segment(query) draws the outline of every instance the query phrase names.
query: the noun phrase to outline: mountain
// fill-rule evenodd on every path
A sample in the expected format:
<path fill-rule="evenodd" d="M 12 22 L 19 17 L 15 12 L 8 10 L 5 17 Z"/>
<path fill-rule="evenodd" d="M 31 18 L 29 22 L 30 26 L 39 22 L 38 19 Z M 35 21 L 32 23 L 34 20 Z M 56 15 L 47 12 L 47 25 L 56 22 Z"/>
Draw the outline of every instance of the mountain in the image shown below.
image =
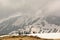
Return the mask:
<path fill-rule="evenodd" d="M 52 15 L 48 16 L 47 16 L 45 20 L 50 24 L 60 25 L 60 17 L 59 16 L 55 16 Z"/>
<path fill-rule="evenodd" d="M 13 31 L 20 29 L 25 29 L 25 26 L 32 25 L 38 21 L 39 20 L 41 19 L 38 17 L 39 18 L 25 16 L 16 16 L 14 17 L 9 17 L 5 19 L 1 22 L 0 23 L 0 35 L 7 34 Z"/>
<path fill-rule="evenodd" d="M 0 34 L 6 34 L 10 31 L 7 30 L 11 30 L 13 28 L 12 25 L 19 17 L 20 16 L 15 16 L 17 17 L 9 17 L 3 20 L 0 24 Z"/>
<path fill-rule="evenodd" d="M 12 16 L 12 17 L 5 18 L 3 21 L 0 22 L 0 35 L 4 35 L 4 34 L 10 34 L 10 33 L 13 33 L 15 30 L 16 32 L 21 32 L 21 29 L 24 29 L 22 30 L 24 33 L 37 33 L 38 32 L 38 33 L 50 33 L 50 32 L 57 32 L 57 31 L 59 32 L 58 30 L 59 30 L 59 26 L 58 25 L 60 25 L 59 21 L 60 21 L 60 17 L 57 17 L 57 16 L 47 16 L 47 17 L 44 17 L 42 18 L 42 17 L 29 17 L 29 16 L 20 16 L 19 14 L 18 16 Z M 55 25 L 53 25 L 54 23 Z M 39 30 L 37 31 L 37 29 Z M 54 30 L 56 30 L 54 31 Z M 57 29 L 58 29 L 58 30 Z"/>

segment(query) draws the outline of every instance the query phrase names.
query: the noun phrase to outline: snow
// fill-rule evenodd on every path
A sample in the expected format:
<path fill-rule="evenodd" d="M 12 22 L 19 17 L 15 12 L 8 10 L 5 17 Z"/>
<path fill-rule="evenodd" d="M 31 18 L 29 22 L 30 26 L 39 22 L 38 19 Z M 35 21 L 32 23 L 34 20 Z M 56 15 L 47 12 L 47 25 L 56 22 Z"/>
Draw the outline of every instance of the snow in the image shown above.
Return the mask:
<path fill-rule="evenodd" d="M 59 39 L 60 37 L 60 33 L 45 33 L 41 34 L 24 34 L 22 35 L 32 36 L 36 36 L 41 38 L 50 39 Z M 2 35 L 4 36 L 0 36 L 0 37 L 11 36 L 15 36 L 13 35 Z M 17 36 L 19 35 L 14 35 Z"/>
<path fill-rule="evenodd" d="M 41 34 L 28 34 L 26 35 L 30 36 L 33 35 L 31 36 L 36 36 L 41 38 L 50 39 L 59 39 L 60 37 L 60 33 L 45 33 Z"/>

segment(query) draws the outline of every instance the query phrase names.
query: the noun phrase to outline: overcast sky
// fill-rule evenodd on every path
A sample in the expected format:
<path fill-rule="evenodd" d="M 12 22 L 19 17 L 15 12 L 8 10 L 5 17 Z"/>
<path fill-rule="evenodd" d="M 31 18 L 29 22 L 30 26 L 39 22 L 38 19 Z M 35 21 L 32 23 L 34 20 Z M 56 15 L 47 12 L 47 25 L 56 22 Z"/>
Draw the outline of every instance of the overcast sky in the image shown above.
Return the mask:
<path fill-rule="evenodd" d="M 33 16 L 34 14 L 34 16 L 39 15 L 47 15 L 45 14 L 49 15 L 52 14 L 59 15 L 60 17 L 60 0 L 0 0 L 0 19 L 2 19 L 8 17 L 12 15 L 19 14 L 28 15 L 32 16 L 31 15 Z"/>

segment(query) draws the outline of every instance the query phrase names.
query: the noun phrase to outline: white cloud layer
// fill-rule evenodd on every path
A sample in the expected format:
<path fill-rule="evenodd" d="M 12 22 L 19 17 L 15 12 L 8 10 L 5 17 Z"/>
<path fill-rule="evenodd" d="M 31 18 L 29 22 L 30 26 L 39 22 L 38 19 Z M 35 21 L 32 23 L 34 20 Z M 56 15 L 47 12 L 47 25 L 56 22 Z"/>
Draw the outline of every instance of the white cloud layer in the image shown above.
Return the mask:
<path fill-rule="evenodd" d="M 40 15 L 38 16 L 42 15 L 45 16 L 43 15 L 53 14 L 55 14 L 50 12 L 57 12 L 57 10 L 60 10 L 60 0 L 0 0 L 0 19 L 3 18 L 8 17 L 8 16 L 16 14 L 16 12 L 19 12 L 25 15 L 33 16 L 37 16 Z M 40 11 L 39 12 L 39 10 L 40 10 Z M 59 16 L 59 13 L 58 14 Z"/>

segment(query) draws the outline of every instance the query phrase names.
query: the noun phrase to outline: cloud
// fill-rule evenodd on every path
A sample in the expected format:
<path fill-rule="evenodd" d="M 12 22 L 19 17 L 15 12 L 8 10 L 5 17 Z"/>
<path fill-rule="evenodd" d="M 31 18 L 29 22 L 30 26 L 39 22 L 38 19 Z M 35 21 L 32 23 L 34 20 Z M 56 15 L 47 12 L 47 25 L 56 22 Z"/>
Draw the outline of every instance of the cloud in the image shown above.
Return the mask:
<path fill-rule="evenodd" d="M 0 18 L 4 18 L 14 14 L 20 10 L 22 8 L 20 7 L 24 7 L 22 6 L 26 3 L 25 2 L 24 0 L 0 0 Z"/>
<path fill-rule="evenodd" d="M 19 12 L 25 15 L 32 16 L 38 16 L 39 15 L 40 16 L 42 14 L 43 15 L 52 14 L 49 12 L 52 12 L 59 9 L 60 8 L 59 4 L 60 6 L 60 1 L 58 0 L 0 0 L 0 18 L 10 17 L 8 16 L 16 14 L 16 12 Z M 42 12 L 41 14 L 40 12 L 39 14 L 39 10 Z"/>
<path fill-rule="evenodd" d="M 15 8 L 22 7 L 24 5 L 25 1 L 23 0 L 0 0 L 0 3 L 2 7 L 7 8 L 7 7 L 10 8 Z"/>
<path fill-rule="evenodd" d="M 49 15 L 52 14 L 56 14 L 52 12 L 58 12 L 60 10 L 60 0 L 53 0 L 49 2 L 45 7 L 45 12 L 49 14 Z M 56 13 L 58 14 L 60 13 Z"/>

